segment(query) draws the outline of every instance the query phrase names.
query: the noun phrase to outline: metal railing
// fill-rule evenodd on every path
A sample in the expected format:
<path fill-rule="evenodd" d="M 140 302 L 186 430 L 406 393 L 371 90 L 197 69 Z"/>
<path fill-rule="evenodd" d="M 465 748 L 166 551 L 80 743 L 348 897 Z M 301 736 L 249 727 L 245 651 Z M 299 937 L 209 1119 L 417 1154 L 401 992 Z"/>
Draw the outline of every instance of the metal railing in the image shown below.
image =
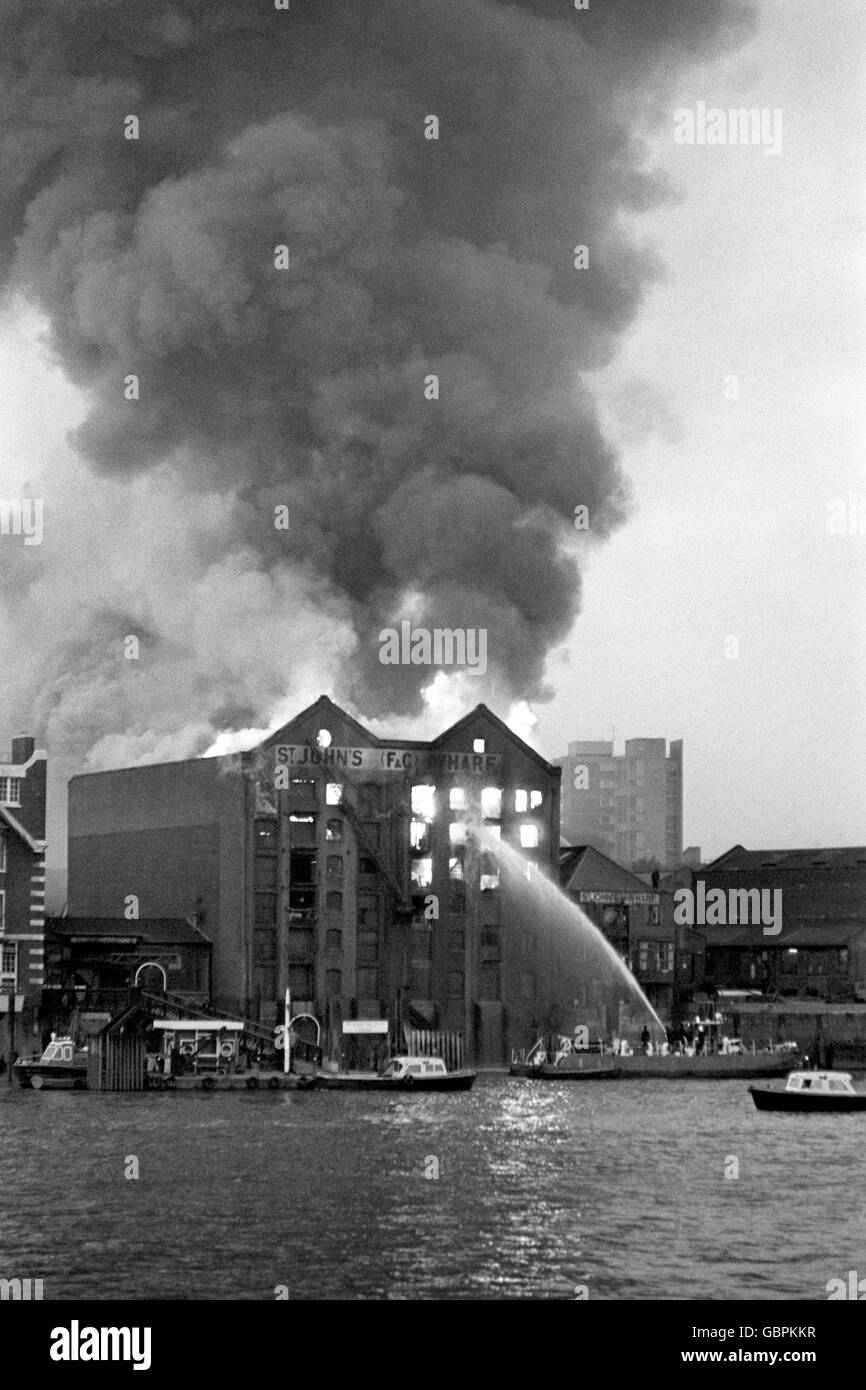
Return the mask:
<path fill-rule="evenodd" d="M 81 1012 L 108 1012 L 113 1014 L 127 1008 L 135 999 L 137 992 L 128 987 L 106 988 L 89 988 L 85 991 L 77 990 L 70 986 L 48 985 L 43 989 L 43 999 L 46 1006 L 63 1009 L 75 1009 Z"/>

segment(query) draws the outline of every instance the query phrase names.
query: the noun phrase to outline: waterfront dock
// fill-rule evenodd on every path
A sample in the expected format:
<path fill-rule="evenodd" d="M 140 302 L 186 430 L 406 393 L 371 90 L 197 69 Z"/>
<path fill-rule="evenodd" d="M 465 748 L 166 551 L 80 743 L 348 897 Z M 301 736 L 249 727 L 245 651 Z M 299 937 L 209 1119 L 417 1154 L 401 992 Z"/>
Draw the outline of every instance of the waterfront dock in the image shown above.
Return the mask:
<path fill-rule="evenodd" d="M 246 1091 L 250 1092 L 269 1091 L 307 1090 L 315 1086 L 315 1077 L 292 1074 L 286 1074 L 274 1071 L 251 1071 L 218 1075 L 185 1075 L 175 1076 L 147 1075 L 145 1090 L 152 1091 L 187 1092 L 197 1091 L 206 1092 Z"/>

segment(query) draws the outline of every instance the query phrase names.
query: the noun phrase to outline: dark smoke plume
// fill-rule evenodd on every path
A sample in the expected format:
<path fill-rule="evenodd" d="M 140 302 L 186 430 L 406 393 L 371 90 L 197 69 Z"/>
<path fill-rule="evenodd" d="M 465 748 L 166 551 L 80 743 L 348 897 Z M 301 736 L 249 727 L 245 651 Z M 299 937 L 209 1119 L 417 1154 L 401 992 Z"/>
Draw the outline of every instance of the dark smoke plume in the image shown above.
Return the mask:
<path fill-rule="evenodd" d="M 593 538 L 603 537 L 624 518 L 628 489 L 595 415 L 588 375 L 610 360 L 658 266 L 625 229 L 626 218 L 669 195 L 649 170 L 633 114 L 689 64 L 745 39 L 751 23 L 745 0 L 596 0 L 582 13 L 563 0 L 294 0 L 286 13 L 264 0 L 2 0 L 1 248 L 4 283 L 44 312 L 63 371 L 86 392 L 88 412 L 73 441 L 106 491 L 150 482 L 189 519 L 134 560 L 105 540 L 105 590 L 28 673 L 30 709 L 96 761 L 152 755 L 162 733 L 176 754 L 201 751 L 227 718 L 266 717 L 330 624 L 334 691 L 369 716 L 417 710 L 430 670 L 379 664 L 377 632 L 407 616 L 427 627 L 487 627 L 491 682 L 518 697 L 541 696 L 545 653 L 567 636 L 580 602 L 572 520 L 576 504 L 589 506 Z M 47 547 L 14 577 L 50 607 L 51 579 L 61 589 L 64 557 Z M 110 649 L 116 633 L 141 632 L 142 658 L 133 683 Z M 234 629 L 241 655 L 201 617 L 205 601 Z M 256 610 L 272 625 L 275 646 L 240 631 Z M 423 399 L 426 374 L 440 376 L 441 401 Z M 273 507 L 289 505 L 290 532 L 274 530 Z M 139 375 L 141 400 L 123 400 L 126 374 Z M 127 114 L 141 119 L 139 142 L 122 138 Z M 291 269 L 274 270 L 274 246 L 287 244 Z M 440 140 L 422 138 L 426 115 L 439 116 Z M 590 247 L 590 269 L 574 269 L 576 244 Z M 141 568 L 134 594 L 123 567 Z M 66 572 L 77 553 L 67 535 Z"/>

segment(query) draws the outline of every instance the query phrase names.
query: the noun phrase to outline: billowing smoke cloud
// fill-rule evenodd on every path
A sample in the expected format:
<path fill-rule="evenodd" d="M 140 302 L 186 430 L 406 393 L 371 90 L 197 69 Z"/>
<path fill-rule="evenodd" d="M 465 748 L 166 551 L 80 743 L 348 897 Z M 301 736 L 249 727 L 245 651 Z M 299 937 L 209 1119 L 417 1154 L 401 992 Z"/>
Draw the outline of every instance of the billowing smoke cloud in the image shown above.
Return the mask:
<path fill-rule="evenodd" d="M 201 751 L 219 730 L 267 721 L 278 704 L 329 689 L 370 717 L 418 710 L 430 670 L 381 665 L 377 632 L 409 616 L 418 626 L 487 628 L 489 676 L 475 696 L 542 697 L 545 654 L 567 636 L 581 600 L 572 511 L 588 505 L 593 538 L 602 538 L 624 518 L 628 493 L 616 457 L 602 435 L 588 382 L 613 354 L 658 267 L 626 224 L 668 194 L 646 165 L 634 114 L 689 63 L 742 39 L 751 24 L 745 0 L 593 0 L 587 12 L 560 0 L 294 0 L 286 13 L 265 0 L 2 0 L 0 245 L 5 283 L 46 315 L 62 370 L 86 393 L 87 414 L 73 436 L 97 499 L 81 519 L 78 475 L 49 483 L 46 545 L 17 559 L 5 596 L 10 632 L 42 611 L 53 631 L 15 672 L 18 707 L 91 765 Z M 118 654 L 127 631 L 142 637 L 134 680 Z M 124 377 L 139 376 L 140 400 L 124 399 Z M 140 140 L 122 138 L 127 115 L 140 118 Z M 274 528 L 274 507 L 289 506 L 289 532 Z M 439 376 L 441 399 L 424 399 L 427 374 Z M 424 140 L 425 116 L 439 118 L 440 140 Z M 574 269 L 575 245 L 589 246 L 590 268 Z M 275 269 L 274 246 L 288 246 L 289 270 Z"/>

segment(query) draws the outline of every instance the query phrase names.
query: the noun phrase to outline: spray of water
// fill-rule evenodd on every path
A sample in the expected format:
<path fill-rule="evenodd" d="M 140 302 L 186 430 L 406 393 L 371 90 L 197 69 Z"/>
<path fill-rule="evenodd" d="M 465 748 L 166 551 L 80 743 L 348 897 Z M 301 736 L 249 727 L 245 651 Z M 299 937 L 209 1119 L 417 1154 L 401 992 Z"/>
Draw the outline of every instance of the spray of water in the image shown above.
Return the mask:
<path fill-rule="evenodd" d="M 624 988 L 628 995 L 635 1000 L 659 1029 L 663 1039 L 666 1034 L 665 1026 L 626 964 L 592 920 L 542 872 L 509 844 L 496 838 L 485 825 L 480 824 L 475 828 L 481 846 L 497 860 L 500 873 L 510 897 L 524 909 L 528 920 L 545 919 L 565 932 L 578 934 L 581 942 Z"/>

